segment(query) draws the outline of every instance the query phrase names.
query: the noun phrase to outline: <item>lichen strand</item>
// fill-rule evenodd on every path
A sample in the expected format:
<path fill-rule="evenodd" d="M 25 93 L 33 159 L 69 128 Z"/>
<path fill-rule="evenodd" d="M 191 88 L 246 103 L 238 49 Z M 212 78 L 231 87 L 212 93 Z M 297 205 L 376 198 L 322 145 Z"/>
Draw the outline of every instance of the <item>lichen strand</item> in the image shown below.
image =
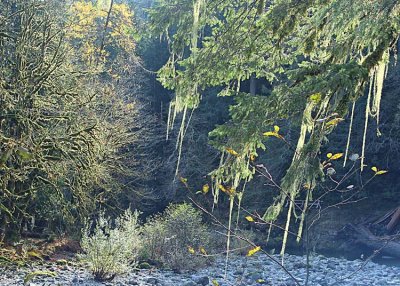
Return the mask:
<path fill-rule="evenodd" d="M 378 61 L 376 66 L 371 69 L 370 74 L 369 89 L 368 93 L 366 106 L 365 111 L 365 118 L 363 138 L 362 148 L 361 163 L 361 170 L 364 170 L 365 153 L 366 135 L 367 137 L 368 122 L 370 117 L 375 118 L 377 123 L 377 131 L 376 129 L 377 137 L 381 135 L 379 127 L 380 106 L 383 88 L 383 84 L 388 66 L 389 60 L 389 50 L 382 53 L 382 58 Z M 372 106 L 370 105 L 372 100 Z"/>
<path fill-rule="evenodd" d="M 197 47 L 198 32 L 199 26 L 199 20 L 202 6 L 204 5 L 204 0 L 193 0 L 193 17 L 192 34 L 191 45 L 192 51 L 196 49 Z"/>

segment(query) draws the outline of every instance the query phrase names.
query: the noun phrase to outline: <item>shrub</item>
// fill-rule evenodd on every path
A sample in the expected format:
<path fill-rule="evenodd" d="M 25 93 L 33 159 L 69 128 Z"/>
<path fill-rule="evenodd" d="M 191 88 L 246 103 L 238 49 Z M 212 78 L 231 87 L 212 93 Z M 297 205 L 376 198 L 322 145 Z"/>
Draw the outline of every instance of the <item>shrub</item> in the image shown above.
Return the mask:
<path fill-rule="evenodd" d="M 170 205 L 166 210 L 162 216 L 160 215 L 154 217 L 144 226 L 143 235 L 144 246 L 142 249 L 142 257 L 154 262 L 158 263 L 165 267 L 176 271 L 187 270 L 193 270 L 206 264 L 208 260 L 205 254 L 209 248 L 209 231 L 205 224 L 202 223 L 201 212 L 192 207 L 190 204 L 185 203 L 177 205 Z"/>
<path fill-rule="evenodd" d="M 110 219 L 105 217 L 104 213 L 100 213 L 99 217 L 93 229 L 93 223 L 86 223 L 82 231 L 81 246 L 84 252 L 80 256 L 88 265 L 96 280 L 100 281 L 111 280 L 118 274 L 121 274 L 127 271 L 130 265 L 135 264 L 138 254 L 140 246 L 140 241 L 138 221 L 139 214 L 136 210 L 133 214 L 130 210 L 126 210 L 124 214 L 117 218 L 113 224 Z"/>

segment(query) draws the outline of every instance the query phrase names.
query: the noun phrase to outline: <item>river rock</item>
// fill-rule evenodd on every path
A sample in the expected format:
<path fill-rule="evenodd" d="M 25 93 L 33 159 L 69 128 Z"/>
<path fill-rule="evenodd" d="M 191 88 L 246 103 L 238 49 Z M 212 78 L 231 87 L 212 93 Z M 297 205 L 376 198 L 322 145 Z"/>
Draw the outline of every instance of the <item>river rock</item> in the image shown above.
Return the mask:
<path fill-rule="evenodd" d="M 209 283 L 209 277 L 207 276 L 203 276 L 201 277 L 195 278 L 194 281 L 198 284 L 204 286 L 208 285 Z"/>

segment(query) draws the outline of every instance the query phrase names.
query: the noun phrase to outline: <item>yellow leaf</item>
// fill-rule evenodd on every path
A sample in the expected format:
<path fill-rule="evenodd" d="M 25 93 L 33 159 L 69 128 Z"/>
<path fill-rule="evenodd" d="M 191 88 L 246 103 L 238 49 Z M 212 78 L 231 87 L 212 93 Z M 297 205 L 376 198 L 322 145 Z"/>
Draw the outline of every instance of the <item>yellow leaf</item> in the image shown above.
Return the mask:
<path fill-rule="evenodd" d="M 333 154 L 331 153 L 329 153 L 325 156 L 327 156 L 327 158 L 331 158 Z"/>
<path fill-rule="evenodd" d="M 281 139 L 285 138 L 276 132 L 274 131 L 267 131 L 269 132 L 264 132 L 263 135 L 266 136 L 273 136 L 280 139 Z"/>
<path fill-rule="evenodd" d="M 203 194 L 207 194 L 209 191 L 209 186 L 210 185 L 207 184 L 203 185 L 202 190 Z"/>
<path fill-rule="evenodd" d="M 199 248 L 200 252 L 204 255 L 207 255 L 207 253 L 205 249 L 203 248 L 205 247 L 201 247 Z"/>
<path fill-rule="evenodd" d="M 254 222 L 254 219 L 250 216 L 246 216 L 245 219 L 250 222 Z"/>
<path fill-rule="evenodd" d="M 342 157 L 343 155 L 343 153 L 337 153 L 330 157 L 331 160 L 336 160 Z"/>
<path fill-rule="evenodd" d="M 219 282 L 218 284 L 217 280 L 213 279 L 212 282 L 213 286 L 219 286 Z"/>
<path fill-rule="evenodd" d="M 378 170 L 376 166 L 374 166 L 370 169 L 373 170 L 374 172 L 378 172 Z"/>
<path fill-rule="evenodd" d="M 219 184 L 218 187 L 221 191 L 226 192 L 227 192 L 227 189 L 221 184 Z"/>
<path fill-rule="evenodd" d="M 236 151 L 231 148 L 225 148 L 228 153 L 236 157 L 240 156 L 239 155 Z"/>
<path fill-rule="evenodd" d="M 256 282 L 260 284 L 264 284 L 266 281 L 263 279 L 257 279 Z"/>
<path fill-rule="evenodd" d="M 327 122 L 326 126 L 334 126 L 338 124 L 340 122 L 344 120 L 343 118 L 337 118 L 333 119 L 328 122 Z"/>
<path fill-rule="evenodd" d="M 311 189 L 311 185 L 309 183 L 305 183 L 304 182 L 303 187 L 308 190 Z"/>
<path fill-rule="evenodd" d="M 194 254 L 195 252 L 195 250 L 190 246 L 188 246 L 188 249 L 189 253 Z"/>
<path fill-rule="evenodd" d="M 253 161 L 257 158 L 253 155 L 250 155 L 250 161 L 254 162 Z"/>
<path fill-rule="evenodd" d="M 387 173 L 389 171 L 384 170 L 380 170 L 376 172 L 376 175 L 379 175 Z"/>
<path fill-rule="evenodd" d="M 276 136 L 277 135 L 276 132 L 270 131 L 266 132 L 264 132 L 263 135 L 266 136 Z"/>
<path fill-rule="evenodd" d="M 235 193 L 235 189 L 231 187 L 224 187 L 224 186 L 220 184 L 219 186 L 218 184 L 218 188 L 222 191 L 229 195 L 234 195 Z"/>
<path fill-rule="evenodd" d="M 264 136 L 273 136 L 279 138 L 279 139 L 283 139 L 283 137 L 278 133 L 280 129 L 279 126 L 275 125 L 274 127 L 274 131 L 268 131 L 263 133 Z"/>
<path fill-rule="evenodd" d="M 179 180 L 183 183 L 185 187 L 189 189 L 189 187 L 188 182 L 187 184 L 188 179 L 183 177 L 179 177 Z"/>
<path fill-rule="evenodd" d="M 256 253 L 261 250 L 261 247 L 260 246 L 256 246 L 256 247 L 248 251 L 247 256 L 251 256 L 255 254 Z"/>

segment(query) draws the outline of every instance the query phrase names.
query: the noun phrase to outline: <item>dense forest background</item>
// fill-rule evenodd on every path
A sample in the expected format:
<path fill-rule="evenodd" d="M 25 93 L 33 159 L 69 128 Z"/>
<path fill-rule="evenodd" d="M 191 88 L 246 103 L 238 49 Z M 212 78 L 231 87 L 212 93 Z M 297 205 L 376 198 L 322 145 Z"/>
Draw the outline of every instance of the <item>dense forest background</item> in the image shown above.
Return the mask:
<path fill-rule="evenodd" d="M 182 33 L 174 19 L 166 35 L 160 36 L 163 18 L 167 1 L 57 1 L 3 0 L 0 7 L 0 241 L 13 241 L 24 235 L 43 233 L 47 235 L 78 235 L 84 221 L 97 216 L 99 210 L 105 210 L 110 216 L 116 216 L 128 208 L 141 210 L 143 218 L 162 211 L 172 202 L 195 201 L 214 211 L 223 222 L 228 220 L 230 198 L 221 196 L 215 201 L 215 178 L 222 189 L 237 179 L 222 180 L 219 176 L 229 169 L 234 172 L 244 171 L 241 163 L 216 173 L 221 164 L 221 152 L 234 160 L 242 141 L 226 139 L 229 135 L 252 136 L 251 110 L 240 110 L 254 98 L 271 98 L 278 83 L 255 69 L 246 70 L 247 75 L 231 81 L 238 96 L 223 96 L 224 87 L 219 80 L 203 88 L 200 102 L 185 114 L 177 113 L 175 122 L 169 119 L 171 101 L 177 106 L 176 91 L 162 87 L 172 85 L 164 79 L 171 55 L 178 48 L 182 48 L 183 60 L 190 54 L 189 42 L 179 42 L 181 33 L 191 35 L 187 30 Z M 353 173 L 346 184 L 359 191 L 354 194 L 331 191 L 321 200 L 323 205 L 333 205 L 351 196 L 356 208 L 358 201 L 364 200 L 361 212 L 369 212 L 373 208 L 389 209 L 400 204 L 398 193 L 400 164 L 400 73 L 395 47 L 390 52 L 387 75 L 383 86 L 379 124 L 371 120 L 366 137 L 365 159 L 366 171 Z M 244 189 L 240 205 L 250 213 L 263 213 L 274 203 L 279 192 L 273 182 L 280 184 L 292 162 L 302 123 L 300 106 L 296 113 L 279 117 L 263 131 L 273 130 L 276 124 L 286 143 L 273 136 L 265 142 L 265 150 L 258 145 L 257 153 L 248 153 L 252 166 L 267 170 L 269 175 L 256 172 L 235 187 Z M 317 154 L 325 161 L 327 153 L 339 154 L 346 149 L 351 113 L 345 112 L 326 137 Z M 356 105 L 349 154 L 362 154 L 365 117 L 366 96 L 361 96 Z M 186 13 L 192 17 L 192 1 L 184 1 L 171 17 Z M 321 187 L 315 187 L 315 198 L 334 185 L 325 173 Z M 372 175 L 372 165 L 389 172 L 369 182 Z M 211 23 L 203 24 L 201 38 L 212 36 Z M 336 176 L 344 176 L 348 170 L 333 162 Z M 305 192 L 296 195 L 296 199 L 305 200 Z M 213 82 L 212 76 L 199 74 L 206 80 Z M 351 110 L 351 103 L 345 102 L 346 110 Z M 221 77 L 228 73 L 221 66 Z M 367 88 L 360 93 L 369 93 Z M 284 219 L 278 223 L 284 225 Z"/>

